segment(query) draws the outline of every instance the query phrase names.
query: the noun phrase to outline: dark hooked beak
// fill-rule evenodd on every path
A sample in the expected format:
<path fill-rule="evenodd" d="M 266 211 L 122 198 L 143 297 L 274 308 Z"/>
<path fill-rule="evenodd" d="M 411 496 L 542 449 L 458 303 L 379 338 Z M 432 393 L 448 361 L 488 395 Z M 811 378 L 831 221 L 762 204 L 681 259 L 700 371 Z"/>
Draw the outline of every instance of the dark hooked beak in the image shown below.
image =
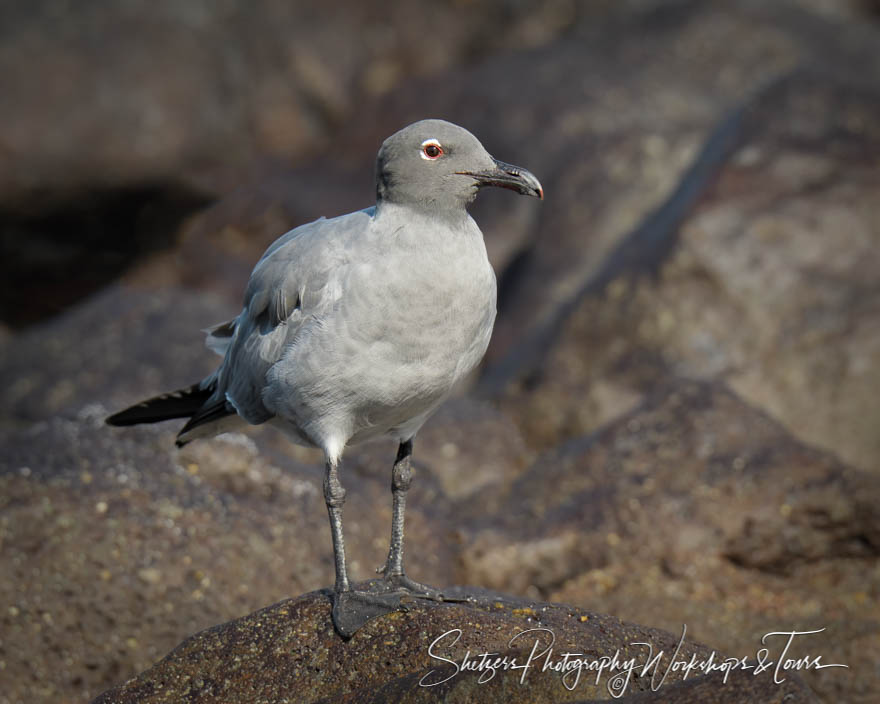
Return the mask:
<path fill-rule="evenodd" d="M 534 196 L 543 200 L 543 189 L 537 178 L 526 169 L 493 159 L 495 167 L 486 171 L 476 172 L 455 172 L 464 175 L 468 175 L 476 180 L 479 187 L 488 186 L 495 186 L 510 189 L 524 195 Z"/>

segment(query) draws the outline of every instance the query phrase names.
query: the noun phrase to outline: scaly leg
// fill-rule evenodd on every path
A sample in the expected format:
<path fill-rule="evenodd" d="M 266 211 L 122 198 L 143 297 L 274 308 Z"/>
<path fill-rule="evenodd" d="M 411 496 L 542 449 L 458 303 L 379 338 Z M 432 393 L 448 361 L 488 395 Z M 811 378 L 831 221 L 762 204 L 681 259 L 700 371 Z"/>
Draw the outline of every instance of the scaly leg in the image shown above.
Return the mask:
<path fill-rule="evenodd" d="M 418 598 L 444 602 L 444 597 L 438 589 L 415 582 L 406 576 L 403 567 L 404 518 L 407 492 L 413 479 L 410 461 L 412 450 L 412 440 L 400 444 L 392 475 L 392 491 L 393 509 L 391 539 L 388 557 L 385 566 L 377 571 L 383 573 L 383 578 L 361 583 L 353 590 L 347 576 L 345 559 L 341 512 L 345 497 L 345 491 L 339 480 L 335 463 L 328 461 L 324 484 L 324 492 L 330 518 L 336 569 L 336 583 L 334 593 L 332 616 L 337 631 L 345 637 L 350 637 L 370 619 L 404 608 L 401 603 L 401 598 Z M 455 598 L 447 601 L 467 601 Z"/>
<path fill-rule="evenodd" d="M 391 588 L 383 582 L 381 589 L 364 589 L 352 589 L 347 574 L 342 519 L 342 507 L 345 500 L 346 492 L 339 480 L 336 461 L 328 460 L 323 487 L 325 500 L 328 509 L 333 543 L 336 576 L 335 582 L 332 611 L 333 622 L 338 632 L 345 637 L 350 637 L 370 619 L 392 612 L 400 608 L 401 590 Z"/>
<path fill-rule="evenodd" d="M 400 443 L 392 474 L 392 520 L 391 537 L 388 557 L 385 566 L 380 570 L 386 582 L 396 587 L 405 589 L 413 596 L 438 600 L 442 600 L 442 596 L 438 590 L 416 582 L 405 575 L 403 567 L 404 524 L 407 493 L 411 485 L 413 473 L 411 467 L 412 439 Z"/>
<path fill-rule="evenodd" d="M 348 578 L 345 557 L 345 550 L 342 520 L 342 509 L 346 496 L 346 491 L 339 480 L 336 461 L 328 460 L 323 484 L 324 496 L 329 515 L 333 545 L 335 565 L 335 593 L 347 592 L 351 589 Z"/>

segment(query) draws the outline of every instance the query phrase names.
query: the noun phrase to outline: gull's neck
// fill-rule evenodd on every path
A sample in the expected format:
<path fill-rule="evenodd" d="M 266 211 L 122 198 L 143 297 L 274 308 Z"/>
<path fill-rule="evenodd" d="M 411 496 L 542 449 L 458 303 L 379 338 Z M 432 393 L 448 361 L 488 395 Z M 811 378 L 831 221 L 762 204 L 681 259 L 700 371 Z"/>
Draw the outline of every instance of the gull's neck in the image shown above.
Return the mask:
<path fill-rule="evenodd" d="M 376 203 L 375 218 L 398 217 L 403 222 L 421 220 L 426 222 L 444 226 L 454 229 L 460 229 L 466 227 L 470 218 L 465 206 L 451 206 L 447 203 L 440 203 L 433 201 L 421 201 L 413 203 L 401 203 L 380 199 Z"/>

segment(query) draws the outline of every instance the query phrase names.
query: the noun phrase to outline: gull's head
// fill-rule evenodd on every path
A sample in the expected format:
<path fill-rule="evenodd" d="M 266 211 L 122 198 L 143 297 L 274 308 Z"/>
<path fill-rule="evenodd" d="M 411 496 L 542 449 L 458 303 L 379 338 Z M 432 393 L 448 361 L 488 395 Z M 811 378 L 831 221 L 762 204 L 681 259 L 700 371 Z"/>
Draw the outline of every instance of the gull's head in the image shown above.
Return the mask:
<path fill-rule="evenodd" d="M 543 198 L 543 190 L 537 178 L 525 169 L 502 162 L 492 157 L 468 130 L 446 121 L 430 119 L 411 124 L 386 139 L 379 151 L 377 159 L 377 200 L 432 209 L 461 209 L 474 199 L 478 190 L 485 186 L 496 186 L 510 189 L 522 194 Z"/>

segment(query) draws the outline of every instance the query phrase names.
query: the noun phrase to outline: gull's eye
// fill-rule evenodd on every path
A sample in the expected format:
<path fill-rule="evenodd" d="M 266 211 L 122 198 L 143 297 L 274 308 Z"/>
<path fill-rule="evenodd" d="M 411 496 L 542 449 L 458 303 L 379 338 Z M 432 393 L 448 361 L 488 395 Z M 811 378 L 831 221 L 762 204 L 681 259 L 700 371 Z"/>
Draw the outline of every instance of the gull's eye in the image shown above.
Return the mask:
<path fill-rule="evenodd" d="M 421 148 L 421 157 L 427 160 L 437 160 L 443 153 L 443 149 L 437 140 L 433 139 L 429 139 L 422 143 Z"/>

